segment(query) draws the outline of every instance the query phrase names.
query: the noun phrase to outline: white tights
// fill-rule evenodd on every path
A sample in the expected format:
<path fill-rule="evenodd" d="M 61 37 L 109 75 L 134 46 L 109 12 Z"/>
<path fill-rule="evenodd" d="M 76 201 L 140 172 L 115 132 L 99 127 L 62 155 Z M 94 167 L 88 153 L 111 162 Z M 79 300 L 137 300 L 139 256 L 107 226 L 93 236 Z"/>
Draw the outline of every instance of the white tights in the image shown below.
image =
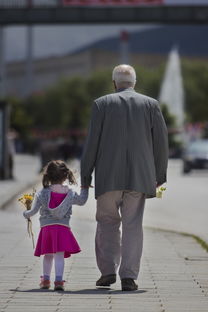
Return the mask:
<path fill-rule="evenodd" d="M 57 277 L 62 280 L 63 279 L 64 265 L 64 252 L 57 252 L 59 253 L 51 254 L 45 254 L 43 260 L 43 275 L 46 276 L 50 277 L 53 263 L 53 258 L 54 260 L 55 268 L 55 272 L 56 278 L 57 280 Z"/>

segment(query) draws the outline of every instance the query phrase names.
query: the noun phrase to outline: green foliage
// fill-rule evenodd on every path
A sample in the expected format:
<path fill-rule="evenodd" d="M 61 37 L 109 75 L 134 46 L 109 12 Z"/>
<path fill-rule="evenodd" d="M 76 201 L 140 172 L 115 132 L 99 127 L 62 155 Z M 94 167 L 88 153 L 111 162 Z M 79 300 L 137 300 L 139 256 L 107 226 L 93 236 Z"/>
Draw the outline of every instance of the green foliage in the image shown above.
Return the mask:
<path fill-rule="evenodd" d="M 13 98 L 8 98 L 7 100 L 10 106 L 10 112 L 11 124 L 11 128 L 15 129 L 19 134 L 23 136 L 26 135 L 26 134 L 32 125 L 33 123 L 33 118 L 31 114 L 27 114 L 26 108 L 24 103 L 19 99 L 15 98 L 11 97 Z"/>
<path fill-rule="evenodd" d="M 105 94 L 114 92 L 114 90 L 112 82 L 112 72 L 109 70 L 105 70 L 107 71 L 102 71 L 96 72 L 87 79 L 87 90 L 89 94 L 91 100 L 95 99 Z"/>
<path fill-rule="evenodd" d="M 155 71 L 155 69 L 151 69 L 139 67 L 135 66 L 135 68 L 137 75 L 136 91 L 140 92 L 154 98 L 158 98 L 158 96 L 163 75 L 164 69 L 164 65 L 160 65 Z"/>
<path fill-rule="evenodd" d="M 35 94 L 23 102 L 17 99 L 8 99 L 12 106 L 11 121 L 11 126 L 22 134 L 28 135 L 31 128 L 37 128 L 45 130 L 49 130 L 54 128 L 59 129 L 79 128 L 83 129 L 87 127 L 92 105 L 94 99 L 108 93 L 114 92 L 112 81 L 112 75 L 111 70 L 107 70 L 96 72 L 89 77 L 75 77 L 61 80 L 58 84 L 39 94 Z M 186 110 L 187 120 L 192 122 L 208 120 L 208 90 L 207 86 L 208 76 L 208 65 L 203 62 L 191 62 L 186 60 L 182 62 L 182 71 L 184 79 L 184 83 L 186 100 Z M 164 64 L 156 69 L 151 69 L 135 66 L 137 77 L 136 91 L 140 92 L 149 96 L 156 98 L 158 97 L 160 87 L 164 71 Z M 168 127 L 172 127 L 174 123 L 173 117 L 168 113 L 167 108 L 163 107 L 163 111 Z"/>
<path fill-rule="evenodd" d="M 182 70 L 184 83 L 185 93 L 185 108 L 187 119 L 187 121 L 192 122 L 202 122 L 208 120 L 208 66 L 207 62 L 193 62 L 185 60 L 182 63 Z"/>
<path fill-rule="evenodd" d="M 169 112 L 167 104 L 161 103 L 161 110 L 166 124 L 169 131 L 168 132 L 168 140 L 170 153 L 170 157 L 176 150 L 181 148 L 181 143 L 183 143 L 179 140 L 178 139 L 176 132 L 175 134 L 176 124 L 176 118 Z"/>
<path fill-rule="evenodd" d="M 165 103 L 161 103 L 161 110 L 165 120 L 166 124 L 168 128 L 174 128 L 176 124 L 176 120 L 175 116 L 171 115 L 168 109 L 168 107 Z"/>
<path fill-rule="evenodd" d="M 89 101 L 86 82 L 83 78 L 75 77 L 75 78 L 66 80 L 62 80 L 55 86 L 49 89 L 45 93 L 38 95 L 34 95 L 27 100 L 28 102 L 27 108 L 29 114 L 29 110 L 33 112 L 33 126 L 46 130 L 56 128 L 63 129 L 67 129 L 71 127 L 84 127 L 85 125 L 84 117 L 87 112 L 87 108 Z"/>
<path fill-rule="evenodd" d="M 41 93 L 34 94 L 22 103 L 18 100 L 12 99 L 12 110 L 11 123 L 14 128 L 22 133 L 29 133 L 29 128 L 38 128 L 44 130 L 49 130 L 55 128 L 63 129 L 76 128 L 86 128 L 88 123 L 92 105 L 94 99 L 99 97 L 105 94 L 114 92 L 114 88 L 112 82 L 112 74 L 111 70 L 106 70 L 93 73 L 90 77 L 75 77 L 67 79 L 63 79 L 56 85 Z M 155 97 L 157 96 L 160 81 L 161 71 L 149 71 L 146 69 L 138 68 L 138 77 L 137 90 L 147 94 L 149 89 L 149 95 Z"/>

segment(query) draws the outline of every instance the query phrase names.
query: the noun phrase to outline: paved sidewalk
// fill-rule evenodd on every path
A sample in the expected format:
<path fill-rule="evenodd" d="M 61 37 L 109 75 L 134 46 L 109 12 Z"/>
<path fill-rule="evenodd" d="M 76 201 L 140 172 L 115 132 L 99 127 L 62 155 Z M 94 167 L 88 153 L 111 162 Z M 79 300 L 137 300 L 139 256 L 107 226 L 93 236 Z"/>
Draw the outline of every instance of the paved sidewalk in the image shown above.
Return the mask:
<path fill-rule="evenodd" d="M 180 232 L 190 233 L 200 237 L 202 239 L 208 244 L 208 207 L 207 202 L 208 170 L 194 170 L 189 174 L 181 174 L 182 168 L 182 161 L 170 159 L 168 167 L 168 178 L 167 189 L 164 193 L 162 200 L 148 199 L 146 203 L 144 219 L 144 224 L 151 227 L 163 229 L 168 229 Z"/>
<path fill-rule="evenodd" d="M 192 238 L 169 232 L 146 228 L 144 232 L 144 250 L 139 281 L 139 290 L 135 292 L 120 292 L 120 280 L 110 289 L 96 289 L 95 282 L 100 275 L 95 264 L 94 245 L 95 222 L 91 217 L 94 211 L 95 203 L 91 189 L 90 199 L 85 207 L 74 207 L 74 214 L 72 220 L 72 229 L 82 248 L 82 252 L 66 260 L 65 277 L 66 281 L 66 292 L 56 292 L 52 290 L 39 290 L 38 286 L 42 260 L 33 256 L 32 244 L 26 233 L 26 223 L 22 216 L 22 211 L 17 201 L 13 202 L 8 209 L 0 211 L 0 304 L 0 312 L 22 312 L 27 311 L 34 312 L 39 311 L 62 312 L 75 311 L 84 312 L 115 311 L 144 312 L 208 312 L 208 253 Z M 33 223 L 36 239 L 39 228 L 38 219 L 34 216 Z"/>
<path fill-rule="evenodd" d="M 39 179 L 40 162 L 38 157 L 36 156 L 21 154 L 17 154 L 14 158 L 14 179 L 12 180 L 1 180 L 0 183 L 0 209 L 2 209 L 16 196 L 22 192 L 26 189 L 31 187 L 35 184 L 36 184 Z"/>

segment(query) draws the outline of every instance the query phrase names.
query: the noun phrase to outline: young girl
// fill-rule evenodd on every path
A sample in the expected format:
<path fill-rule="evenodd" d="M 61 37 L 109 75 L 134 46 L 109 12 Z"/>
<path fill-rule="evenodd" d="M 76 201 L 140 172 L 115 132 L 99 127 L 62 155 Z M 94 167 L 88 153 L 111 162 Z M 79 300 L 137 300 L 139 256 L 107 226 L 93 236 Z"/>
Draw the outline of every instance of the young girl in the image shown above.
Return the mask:
<path fill-rule="evenodd" d="M 76 181 L 71 171 L 63 161 L 57 160 L 49 162 L 45 168 L 42 181 L 43 189 L 36 194 L 30 211 L 24 211 L 23 216 L 28 219 L 40 210 L 40 224 L 41 228 L 38 239 L 34 255 L 40 257 L 40 255 L 44 255 L 43 262 L 43 276 L 41 276 L 40 289 L 50 289 L 50 277 L 53 261 L 54 259 L 55 267 L 55 275 L 54 290 L 64 290 L 64 282 L 63 278 L 64 266 L 64 258 L 68 258 L 72 254 L 77 253 L 81 251 L 79 246 L 69 227 L 69 222 L 72 211 L 72 205 L 84 205 L 88 197 L 88 188 L 82 188 L 80 195 L 79 195 L 63 183 L 68 179 L 69 184 L 76 184 Z"/>

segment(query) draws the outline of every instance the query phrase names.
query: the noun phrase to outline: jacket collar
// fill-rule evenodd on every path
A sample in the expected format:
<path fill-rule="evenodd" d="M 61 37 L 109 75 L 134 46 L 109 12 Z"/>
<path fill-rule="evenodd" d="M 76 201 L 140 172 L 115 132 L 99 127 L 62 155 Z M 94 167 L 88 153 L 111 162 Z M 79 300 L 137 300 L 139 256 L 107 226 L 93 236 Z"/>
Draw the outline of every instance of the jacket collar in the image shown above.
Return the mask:
<path fill-rule="evenodd" d="M 133 87 L 128 87 L 130 88 L 121 88 L 116 90 L 116 93 L 126 91 L 135 91 Z"/>

